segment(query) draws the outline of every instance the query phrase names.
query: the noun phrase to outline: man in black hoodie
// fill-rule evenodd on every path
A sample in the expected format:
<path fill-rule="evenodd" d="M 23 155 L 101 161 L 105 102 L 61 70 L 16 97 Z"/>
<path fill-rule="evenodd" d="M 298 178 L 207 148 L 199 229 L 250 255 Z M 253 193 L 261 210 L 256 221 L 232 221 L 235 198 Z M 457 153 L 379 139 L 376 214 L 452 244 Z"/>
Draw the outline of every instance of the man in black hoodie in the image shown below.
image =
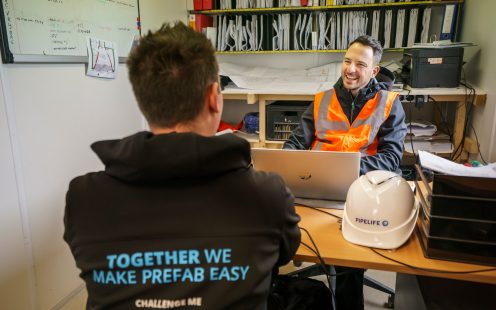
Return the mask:
<path fill-rule="evenodd" d="M 360 173 L 364 174 L 373 170 L 381 170 L 398 171 L 403 151 L 403 141 L 406 134 L 405 115 L 397 93 L 389 91 L 394 81 L 394 75 L 386 69 L 378 67 L 382 56 L 382 47 L 378 41 L 369 36 L 362 36 L 350 43 L 342 64 L 341 73 L 341 78 L 337 81 L 332 90 L 317 94 L 314 101 L 303 114 L 299 125 L 292 133 L 289 139 L 283 146 L 287 149 L 307 149 L 337 151 L 358 151 L 362 153 L 360 165 Z M 338 310 L 346 310 L 363 309 L 363 270 L 335 266 L 337 273 L 343 273 L 336 278 L 336 304 Z"/>
<path fill-rule="evenodd" d="M 129 77 L 140 109 L 148 121 L 151 132 L 141 132 L 122 139 L 96 142 L 91 147 L 106 166 L 104 171 L 89 173 L 71 181 L 67 195 L 64 238 L 69 245 L 88 291 L 87 309 L 173 309 L 265 309 L 273 270 L 291 260 L 300 242 L 299 219 L 294 210 L 293 198 L 278 175 L 253 171 L 251 166 L 250 147 L 246 141 L 232 135 L 214 136 L 219 124 L 223 106 L 214 49 L 206 37 L 180 23 L 173 26 L 165 25 L 155 33 L 148 33 L 128 58 Z"/>

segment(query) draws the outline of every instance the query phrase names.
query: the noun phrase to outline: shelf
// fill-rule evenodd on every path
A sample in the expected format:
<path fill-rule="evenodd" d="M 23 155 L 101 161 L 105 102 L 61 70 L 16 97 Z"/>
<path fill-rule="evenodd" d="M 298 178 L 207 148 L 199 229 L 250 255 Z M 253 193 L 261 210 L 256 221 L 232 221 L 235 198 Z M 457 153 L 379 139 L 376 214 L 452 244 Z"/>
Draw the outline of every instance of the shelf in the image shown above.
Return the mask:
<path fill-rule="evenodd" d="M 384 8 L 403 7 L 431 6 L 463 3 L 465 0 L 455 0 L 453 1 L 415 1 L 405 2 L 383 3 L 349 5 L 314 6 L 308 7 L 285 7 L 263 8 L 230 9 L 226 10 L 212 10 L 190 11 L 191 14 L 218 15 L 223 14 L 244 14 L 248 13 L 251 14 L 274 13 L 289 12 L 322 11 L 339 10 L 362 9 Z"/>
<path fill-rule="evenodd" d="M 255 144 L 260 142 L 260 140 L 258 134 L 250 134 L 245 132 L 239 131 L 235 131 L 234 134 L 235 135 L 246 140 L 250 143 Z"/>
<path fill-rule="evenodd" d="M 273 148 L 282 149 L 283 146 L 285 141 L 280 141 L 266 140 L 264 146 L 266 148 Z"/>
<path fill-rule="evenodd" d="M 272 50 L 268 51 L 217 51 L 216 54 L 223 55 L 251 54 L 285 54 L 308 53 L 344 53 L 347 51 L 345 50 Z M 384 49 L 385 52 L 403 52 L 405 48 L 390 48 L 388 49 Z"/>
<path fill-rule="evenodd" d="M 306 101 L 310 101 L 314 99 L 314 94 L 299 92 L 293 89 L 272 91 L 268 90 L 262 90 L 230 88 L 226 88 L 223 93 L 225 99 L 247 100 L 248 103 L 254 104 L 258 102 L 260 115 L 259 122 L 259 126 L 260 132 L 258 137 L 250 137 L 249 141 L 252 147 L 282 148 L 284 142 L 267 139 L 266 132 L 266 110 L 267 102 L 273 100 Z M 464 133 L 464 125 L 467 112 L 467 108 L 464 101 L 467 99 L 466 90 L 463 86 L 455 88 L 418 88 L 400 91 L 400 95 L 428 95 L 434 98 L 438 102 L 451 103 L 456 105 L 454 120 L 454 126 L 452 134 L 452 143 L 457 146 L 461 143 Z M 476 89 L 476 96 L 474 102 L 474 106 L 481 106 L 486 103 L 487 93 L 481 89 Z M 465 152 L 462 156 L 458 156 L 455 160 L 460 160 L 464 158 Z M 406 154 L 405 158 L 410 157 Z M 413 159 L 415 157 L 409 156 Z"/>

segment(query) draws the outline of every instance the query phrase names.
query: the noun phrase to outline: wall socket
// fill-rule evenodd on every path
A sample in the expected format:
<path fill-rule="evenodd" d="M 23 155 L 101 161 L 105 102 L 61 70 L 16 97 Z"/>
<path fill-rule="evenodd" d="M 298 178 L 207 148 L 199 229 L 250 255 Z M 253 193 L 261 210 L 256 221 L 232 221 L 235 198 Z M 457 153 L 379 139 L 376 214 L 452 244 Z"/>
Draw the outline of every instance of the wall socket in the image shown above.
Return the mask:
<path fill-rule="evenodd" d="M 414 99 L 415 107 L 420 109 L 421 108 L 426 104 L 428 100 L 428 96 L 426 95 L 417 95 L 413 97 L 415 98 Z"/>

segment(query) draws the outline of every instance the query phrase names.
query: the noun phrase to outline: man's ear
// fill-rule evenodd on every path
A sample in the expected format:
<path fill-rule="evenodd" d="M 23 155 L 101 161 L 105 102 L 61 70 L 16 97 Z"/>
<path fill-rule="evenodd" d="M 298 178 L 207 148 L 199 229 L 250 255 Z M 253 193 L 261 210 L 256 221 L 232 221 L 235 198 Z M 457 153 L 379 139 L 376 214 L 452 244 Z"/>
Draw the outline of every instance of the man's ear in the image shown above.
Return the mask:
<path fill-rule="evenodd" d="M 207 94 L 207 98 L 206 98 L 209 110 L 210 110 L 217 113 L 221 111 L 221 108 L 219 104 L 218 96 L 220 96 L 220 86 L 218 82 L 214 82 L 209 86 Z"/>
<path fill-rule="evenodd" d="M 380 66 L 378 65 L 374 67 L 372 73 L 372 77 L 377 77 L 375 76 L 379 73 L 380 69 Z"/>

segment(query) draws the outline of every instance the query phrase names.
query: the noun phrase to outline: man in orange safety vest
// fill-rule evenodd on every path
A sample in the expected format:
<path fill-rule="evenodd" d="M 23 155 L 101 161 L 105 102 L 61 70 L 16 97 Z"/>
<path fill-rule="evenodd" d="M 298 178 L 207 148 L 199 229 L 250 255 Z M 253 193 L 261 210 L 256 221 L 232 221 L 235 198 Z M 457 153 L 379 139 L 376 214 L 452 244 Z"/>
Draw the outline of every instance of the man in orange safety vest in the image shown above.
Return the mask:
<path fill-rule="evenodd" d="M 360 36 L 349 45 L 342 63 L 341 76 L 332 89 L 316 95 L 314 101 L 303 114 L 299 126 L 293 131 L 288 140 L 284 145 L 284 149 L 304 149 L 338 151 L 352 151 L 361 152 L 360 173 L 364 174 L 373 170 L 381 170 L 398 171 L 403 151 L 403 143 L 406 133 L 405 114 L 397 93 L 389 91 L 394 81 L 394 75 L 388 70 L 379 66 L 383 51 L 380 42 L 369 36 Z M 336 305 L 338 310 L 349 309 L 363 309 L 363 276 L 364 270 L 340 267 L 336 266 L 336 273 L 341 274 L 336 277 Z"/>

